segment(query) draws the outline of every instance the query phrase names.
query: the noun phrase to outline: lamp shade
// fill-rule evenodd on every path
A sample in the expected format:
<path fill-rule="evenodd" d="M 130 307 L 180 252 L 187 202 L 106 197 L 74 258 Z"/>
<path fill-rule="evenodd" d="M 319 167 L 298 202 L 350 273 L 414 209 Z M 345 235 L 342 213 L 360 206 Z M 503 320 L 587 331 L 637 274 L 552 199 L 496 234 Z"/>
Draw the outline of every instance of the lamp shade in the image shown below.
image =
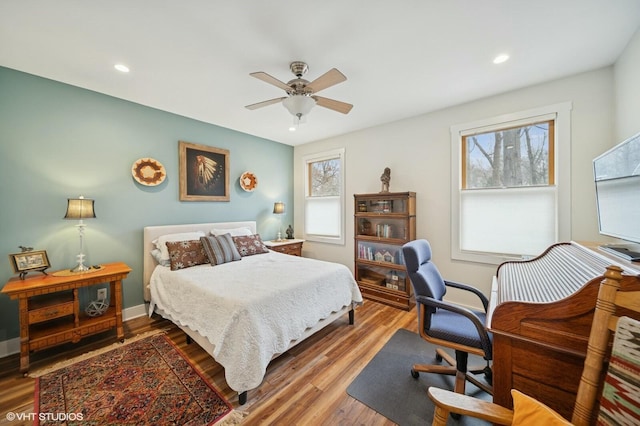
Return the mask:
<path fill-rule="evenodd" d="M 63 219 L 81 219 L 95 218 L 94 205 L 94 199 L 87 199 L 81 196 L 76 199 L 68 199 L 68 203 L 66 213 Z"/>
<path fill-rule="evenodd" d="M 285 204 L 282 202 L 275 202 L 274 204 L 273 213 L 276 214 L 284 214 L 285 212 Z"/>
<path fill-rule="evenodd" d="M 294 116 L 300 118 L 307 115 L 311 110 L 315 106 L 316 102 L 312 97 L 304 95 L 293 95 L 281 101 L 285 108 Z"/>

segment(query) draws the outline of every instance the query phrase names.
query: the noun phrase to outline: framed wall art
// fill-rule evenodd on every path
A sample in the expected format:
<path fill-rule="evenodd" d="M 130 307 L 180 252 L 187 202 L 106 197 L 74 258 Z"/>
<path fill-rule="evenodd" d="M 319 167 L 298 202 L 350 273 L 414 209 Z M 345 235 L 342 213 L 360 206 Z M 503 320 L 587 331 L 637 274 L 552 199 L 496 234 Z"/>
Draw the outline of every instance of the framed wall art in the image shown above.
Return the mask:
<path fill-rule="evenodd" d="M 229 150 L 222 149 L 200 144 L 179 141 L 179 171 L 180 201 L 229 201 Z"/>
<path fill-rule="evenodd" d="M 19 273 L 22 280 L 26 274 L 31 271 L 37 271 L 45 273 L 44 271 L 50 267 L 50 263 L 47 254 L 45 250 L 38 250 L 34 251 L 24 251 L 20 253 L 9 254 L 9 259 L 15 273 Z"/>

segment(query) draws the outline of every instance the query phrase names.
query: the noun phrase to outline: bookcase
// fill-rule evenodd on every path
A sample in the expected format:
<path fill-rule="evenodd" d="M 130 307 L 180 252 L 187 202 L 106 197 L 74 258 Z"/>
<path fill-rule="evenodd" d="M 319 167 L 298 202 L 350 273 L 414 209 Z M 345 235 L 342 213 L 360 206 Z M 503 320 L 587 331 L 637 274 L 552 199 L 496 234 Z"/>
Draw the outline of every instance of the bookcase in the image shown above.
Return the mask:
<path fill-rule="evenodd" d="M 416 231 L 416 192 L 388 193 L 354 194 L 354 239 L 355 278 L 364 297 L 401 309 L 410 310 L 415 304 L 411 284 L 405 268 L 402 250 L 402 246 L 407 242 L 415 239 Z"/>

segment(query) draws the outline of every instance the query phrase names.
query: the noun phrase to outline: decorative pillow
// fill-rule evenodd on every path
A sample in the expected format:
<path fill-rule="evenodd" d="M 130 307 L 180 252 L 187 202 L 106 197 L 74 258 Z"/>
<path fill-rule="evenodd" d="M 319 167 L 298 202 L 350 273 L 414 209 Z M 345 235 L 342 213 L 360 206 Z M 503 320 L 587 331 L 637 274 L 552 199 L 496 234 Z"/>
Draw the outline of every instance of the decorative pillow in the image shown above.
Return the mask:
<path fill-rule="evenodd" d="M 514 405 L 514 412 L 512 426 L 537 426 L 541 425 L 550 426 L 571 426 L 571 423 L 565 419 L 553 410 L 535 399 L 524 394 L 515 389 L 511 389 L 511 393 Z"/>
<path fill-rule="evenodd" d="M 210 231 L 212 235 L 217 236 L 226 234 L 230 234 L 232 237 L 239 236 L 247 236 L 252 235 L 252 231 L 247 227 L 241 227 L 237 228 L 222 229 L 214 228 Z"/>
<path fill-rule="evenodd" d="M 201 237 L 200 240 L 201 241 L 210 263 L 214 266 L 228 262 L 241 260 L 241 256 L 234 243 L 230 234 L 223 234 L 225 235 L 213 236 L 209 236 Z"/>
<path fill-rule="evenodd" d="M 172 271 L 191 267 L 208 263 L 208 257 L 204 250 L 203 245 L 200 240 L 189 240 L 187 241 L 166 242 L 170 259 L 170 266 Z"/>
<path fill-rule="evenodd" d="M 195 231 L 193 232 L 179 233 L 162 235 L 156 239 L 152 242 L 161 252 L 160 258 L 164 261 L 170 261 L 170 259 L 166 243 L 167 242 L 185 241 L 192 240 L 199 240 L 200 237 L 206 235 L 201 231 Z"/>
<path fill-rule="evenodd" d="M 618 322 L 613 343 L 612 351 L 602 394 L 600 400 L 600 408 L 597 421 L 597 425 L 630 424 L 640 424 L 640 382 L 640 321 L 624 316 L 618 320 Z"/>
<path fill-rule="evenodd" d="M 259 254 L 264 253 L 268 253 L 269 249 L 264 245 L 259 234 L 253 234 L 255 235 L 243 236 L 237 236 L 233 237 L 233 241 L 235 244 L 241 256 L 247 256 Z"/>

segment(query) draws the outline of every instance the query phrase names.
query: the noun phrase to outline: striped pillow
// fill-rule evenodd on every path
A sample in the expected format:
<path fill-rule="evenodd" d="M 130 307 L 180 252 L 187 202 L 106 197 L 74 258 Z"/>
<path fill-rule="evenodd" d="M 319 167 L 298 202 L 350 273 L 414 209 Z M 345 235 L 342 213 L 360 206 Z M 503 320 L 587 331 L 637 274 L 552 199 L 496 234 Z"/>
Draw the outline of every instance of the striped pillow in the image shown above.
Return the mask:
<path fill-rule="evenodd" d="M 213 236 L 206 236 L 200 238 L 205 251 L 212 266 L 214 266 L 228 262 L 241 260 L 241 257 L 234 243 L 230 234 L 223 234 L 225 235 Z"/>

